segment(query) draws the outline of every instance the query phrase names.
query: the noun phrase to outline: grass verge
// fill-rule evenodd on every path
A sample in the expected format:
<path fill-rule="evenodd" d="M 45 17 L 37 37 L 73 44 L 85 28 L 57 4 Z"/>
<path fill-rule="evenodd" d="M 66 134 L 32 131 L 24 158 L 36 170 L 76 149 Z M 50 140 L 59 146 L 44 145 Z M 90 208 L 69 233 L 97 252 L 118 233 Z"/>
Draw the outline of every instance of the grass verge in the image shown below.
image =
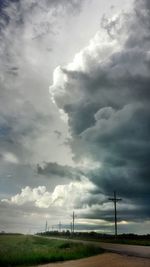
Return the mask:
<path fill-rule="evenodd" d="M 108 243 L 121 244 L 131 245 L 146 246 L 150 246 L 150 240 L 142 239 L 141 240 L 133 239 L 132 240 L 130 239 L 116 238 L 118 239 L 112 238 L 106 238 L 108 239 L 104 238 L 96 239 L 92 238 L 88 238 L 82 237 L 84 238 L 79 237 L 81 238 L 77 237 L 72 238 L 78 240 L 90 241 L 99 243 L 100 242 Z"/>
<path fill-rule="evenodd" d="M 2 235 L 0 238 L 0 266 L 6 267 L 17 266 L 22 266 L 35 265 L 43 263 L 54 262 L 68 260 L 77 259 L 94 255 L 102 253 L 104 250 L 96 246 L 79 243 L 74 243 L 70 241 L 57 240 L 34 236 L 16 235 Z"/>

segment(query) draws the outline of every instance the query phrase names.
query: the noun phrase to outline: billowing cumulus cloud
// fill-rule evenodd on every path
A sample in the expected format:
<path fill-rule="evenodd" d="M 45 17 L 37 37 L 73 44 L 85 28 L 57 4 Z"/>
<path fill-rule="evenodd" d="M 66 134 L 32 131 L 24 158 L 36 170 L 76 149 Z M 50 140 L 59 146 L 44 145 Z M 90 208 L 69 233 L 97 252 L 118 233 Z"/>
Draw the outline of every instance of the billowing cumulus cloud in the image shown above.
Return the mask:
<path fill-rule="evenodd" d="M 39 186 L 34 188 L 27 186 L 21 189 L 21 192 L 9 198 L 2 199 L 0 202 L 0 208 L 1 212 L 4 216 L 1 217 L 1 225 L 2 229 L 9 229 L 11 222 L 12 222 L 11 228 L 11 229 L 15 228 L 15 221 L 14 216 L 16 216 L 17 225 L 19 230 L 22 224 L 22 232 L 28 227 L 35 231 L 36 228 L 39 232 L 39 226 L 41 221 L 45 226 L 45 221 L 43 221 L 44 218 L 48 220 L 49 225 L 52 227 L 52 225 L 58 223 L 58 220 L 61 220 L 64 225 L 66 224 L 68 225 L 64 227 L 70 227 L 70 223 L 72 211 L 74 208 L 78 214 L 78 219 L 81 215 L 81 212 L 83 209 L 88 211 L 88 214 L 91 210 L 90 206 L 91 206 L 92 193 L 97 187 L 90 181 L 86 177 L 82 176 L 82 181 L 74 181 L 67 184 L 59 185 L 56 186 L 53 191 L 49 191 L 47 187 L 43 186 Z M 39 224 L 36 222 L 34 226 L 32 220 L 39 220 Z M 23 223 L 22 218 L 26 218 Z M 11 220 L 12 215 L 12 221 Z M 80 228 L 83 229 L 83 227 Z"/>
<path fill-rule="evenodd" d="M 47 199 L 47 203 L 48 202 L 50 197 L 48 192 L 46 192 L 46 188 L 43 186 L 39 186 L 38 188 L 34 188 L 33 191 L 30 187 L 26 187 L 21 190 L 21 193 L 16 195 L 12 197 L 10 201 L 6 199 L 3 199 L 2 202 L 6 202 L 14 204 L 21 205 L 25 204 L 27 202 L 35 202 L 35 205 L 39 207 L 47 207 L 48 203 L 46 206 L 45 202 Z"/>
<path fill-rule="evenodd" d="M 70 210 L 71 207 L 80 206 L 88 204 L 88 197 L 90 200 L 90 195 L 92 191 L 97 187 L 85 177 L 84 178 L 83 176 L 81 181 L 75 181 L 65 185 L 57 185 L 52 193 L 47 191 L 45 186 L 40 186 L 36 188 L 33 188 L 33 189 L 28 186 L 22 189 L 20 194 L 17 194 L 11 197 L 11 199 L 2 199 L 2 202 L 5 202 L 10 204 L 23 205 L 26 203 L 32 202 L 34 203 L 36 207 L 43 208 L 47 208 L 51 206 L 65 207 L 65 208 Z"/>
<path fill-rule="evenodd" d="M 91 40 L 88 46 L 75 56 L 74 61 L 66 66 L 57 68 L 54 73 L 54 83 L 50 88 L 50 92 L 53 100 L 61 111 L 62 109 L 66 114 L 72 137 L 70 143 L 76 162 L 86 156 L 102 163 L 100 168 L 89 172 L 89 176 L 92 182 L 96 184 L 101 192 L 108 196 L 115 190 L 129 203 L 131 201 L 133 206 L 131 212 L 126 209 L 122 211 L 121 217 L 128 217 L 128 220 L 132 220 L 137 219 L 137 212 L 144 221 L 150 217 L 149 208 L 149 194 L 150 184 L 149 180 L 150 170 L 149 166 L 150 148 L 149 140 L 150 128 L 150 95 L 149 91 L 150 83 L 150 53 L 149 49 L 150 45 L 150 8 L 149 1 L 136 0 L 134 5 L 134 9 L 129 13 L 122 13 L 112 18 L 111 20 L 104 17 L 102 22 L 103 30 L 98 32 L 95 37 Z"/>

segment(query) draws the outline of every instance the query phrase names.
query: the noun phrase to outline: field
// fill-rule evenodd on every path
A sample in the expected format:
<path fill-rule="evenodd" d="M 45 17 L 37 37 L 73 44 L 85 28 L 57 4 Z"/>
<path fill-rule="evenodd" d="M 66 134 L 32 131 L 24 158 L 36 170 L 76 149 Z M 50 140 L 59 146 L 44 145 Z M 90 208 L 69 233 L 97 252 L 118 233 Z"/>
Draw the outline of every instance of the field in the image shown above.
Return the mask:
<path fill-rule="evenodd" d="M 101 242 L 121 244 L 135 245 L 150 246 L 150 234 L 145 235 L 127 234 L 121 234 L 117 236 L 117 238 L 114 237 L 114 235 L 101 234 L 94 232 L 75 232 L 73 236 L 69 233 L 67 232 L 61 233 L 57 231 L 54 231 L 52 232 L 38 233 L 44 236 L 50 236 L 62 238 L 66 238 L 80 240 Z"/>
<path fill-rule="evenodd" d="M 54 262 L 82 258 L 98 254 L 104 251 L 98 247 L 91 245 L 87 245 L 79 243 L 74 243 L 70 241 L 57 240 L 44 238 L 44 237 L 33 236 L 21 235 L 0 235 L 0 266 L 7 267 L 15 266 L 19 266 L 36 265 L 42 263 Z"/>
<path fill-rule="evenodd" d="M 144 239 L 127 239 L 121 238 L 123 239 L 119 238 L 118 239 L 112 238 L 103 238 L 99 239 L 89 238 L 80 238 L 76 237 L 73 239 L 80 240 L 90 241 L 99 242 L 109 243 L 120 244 L 133 245 L 146 246 L 150 246 L 150 240 Z"/>
<path fill-rule="evenodd" d="M 134 240 L 128 239 L 119 239 L 111 238 L 107 239 L 103 238 L 100 239 L 88 238 L 83 237 L 85 238 L 74 237 L 74 239 L 78 240 L 82 240 L 89 241 L 98 242 L 111 243 L 118 244 L 133 245 L 146 246 L 150 246 L 150 240 L 146 240 L 145 238 L 145 240 L 141 239 L 142 240 L 138 239 L 140 240 L 132 239 Z"/>
<path fill-rule="evenodd" d="M 113 240 L 115 239 L 110 240 L 106 239 L 108 240 L 102 240 L 102 242 L 109 242 L 119 244 L 135 245 L 146 246 L 150 246 L 150 240 L 146 240 L 145 238 L 145 240 L 141 239 L 142 240 L 138 239 L 140 240 L 132 239 L 134 240 L 128 239 L 123 239 Z"/>

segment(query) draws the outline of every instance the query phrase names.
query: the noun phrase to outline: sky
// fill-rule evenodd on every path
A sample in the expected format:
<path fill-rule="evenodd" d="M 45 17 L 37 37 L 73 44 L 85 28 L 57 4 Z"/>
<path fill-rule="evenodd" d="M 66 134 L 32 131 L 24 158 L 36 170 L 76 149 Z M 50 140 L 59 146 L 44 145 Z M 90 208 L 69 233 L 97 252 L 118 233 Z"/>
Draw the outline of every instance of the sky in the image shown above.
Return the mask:
<path fill-rule="evenodd" d="M 103 233 L 114 233 L 114 210 L 113 203 L 109 200 L 115 190 L 122 200 L 117 204 L 118 220 L 118 233 L 127 233 L 148 234 L 150 227 L 150 163 L 150 92 L 150 0 L 108 0 L 12 0 L 0 0 L 0 231 L 28 233 L 35 233 L 45 230 L 46 220 L 49 229 L 57 229 L 60 221 L 64 230 L 69 229 L 73 210 L 76 214 L 75 225 L 75 231 L 97 231 Z"/>

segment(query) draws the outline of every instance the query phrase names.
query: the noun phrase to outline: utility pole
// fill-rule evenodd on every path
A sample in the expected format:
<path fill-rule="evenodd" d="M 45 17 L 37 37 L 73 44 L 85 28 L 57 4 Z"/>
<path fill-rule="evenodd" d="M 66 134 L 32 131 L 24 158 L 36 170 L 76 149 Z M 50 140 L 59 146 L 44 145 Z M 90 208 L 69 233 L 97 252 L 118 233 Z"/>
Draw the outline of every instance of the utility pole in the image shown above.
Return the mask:
<path fill-rule="evenodd" d="M 117 198 L 116 195 L 116 191 L 114 191 L 114 196 L 115 197 L 111 198 L 108 199 L 114 202 L 115 217 L 115 238 L 117 238 L 117 209 L 116 204 L 117 202 L 123 200 L 121 198 Z"/>
<path fill-rule="evenodd" d="M 47 232 L 48 225 L 47 224 L 47 219 L 46 221 L 45 228 L 45 232 Z"/>
<path fill-rule="evenodd" d="M 70 224 L 71 233 L 72 235 L 72 221 Z"/>
<path fill-rule="evenodd" d="M 75 220 L 76 216 L 74 211 L 73 210 L 72 221 L 72 232 L 74 235 L 75 222 Z"/>
<path fill-rule="evenodd" d="M 62 226 L 61 222 L 59 222 L 59 232 L 61 232 L 61 226 Z"/>

